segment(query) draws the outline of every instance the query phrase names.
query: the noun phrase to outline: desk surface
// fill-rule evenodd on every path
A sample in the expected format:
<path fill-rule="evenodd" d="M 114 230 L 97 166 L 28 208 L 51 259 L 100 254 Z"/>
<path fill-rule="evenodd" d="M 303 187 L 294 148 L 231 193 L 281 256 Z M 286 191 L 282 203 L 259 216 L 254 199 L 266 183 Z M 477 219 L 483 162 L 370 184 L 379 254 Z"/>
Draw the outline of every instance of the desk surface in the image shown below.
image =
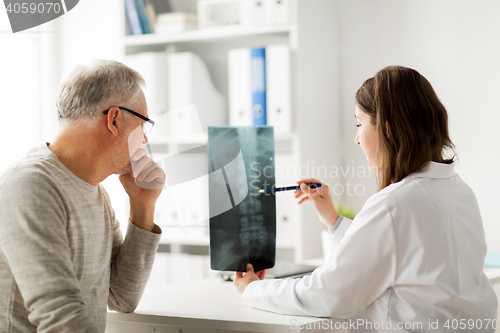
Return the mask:
<path fill-rule="evenodd" d="M 254 332 L 306 332 L 317 331 L 306 328 L 307 324 L 317 322 L 316 327 L 320 327 L 321 322 L 332 319 L 281 315 L 255 309 L 246 306 L 241 299 L 241 295 L 236 290 L 232 282 L 226 282 L 219 279 L 206 279 L 191 282 L 168 285 L 158 288 L 146 290 L 136 311 L 130 314 L 122 314 L 114 312 L 108 312 L 106 333 L 118 332 L 122 333 L 161 332 L 180 332 L 184 333 L 199 332 L 249 331 Z M 294 323 L 304 323 L 304 328 L 290 327 Z"/>
<path fill-rule="evenodd" d="M 141 301 L 135 313 L 127 314 L 108 312 L 106 333 L 140 333 L 145 332 L 168 333 L 202 333 L 242 332 L 313 332 L 317 329 L 308 329 L 307 326 L 316 323 L 316 327 L 325 324 L 324 320 L 331 320 L 319 318 L 281 315 L 250 308 L 243 303 L 239 294 L 231 282 L 226 282 L 219 279 L 205 279 L 190 282 L 168 285 L 160 288 L 146 289 Z M 492 284 L 500 283 L 500 268 L 485 268 L 485 272 Z M 304 327 L 292 327 L 292 324 L 302 323 Z"/>

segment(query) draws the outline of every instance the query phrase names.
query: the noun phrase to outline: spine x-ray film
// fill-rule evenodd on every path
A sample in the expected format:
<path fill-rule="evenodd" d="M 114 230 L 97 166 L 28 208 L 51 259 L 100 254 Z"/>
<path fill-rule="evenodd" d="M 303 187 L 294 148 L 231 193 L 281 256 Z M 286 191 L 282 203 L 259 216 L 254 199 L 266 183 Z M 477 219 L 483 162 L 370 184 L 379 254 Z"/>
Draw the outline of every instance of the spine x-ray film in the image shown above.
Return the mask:
<path fill-rule="evenodd" d="M 274 194 L 259 194 L 259 189 L 275 187 L 275 161 L 274 132 L 272 126 L 249 126 L 241 127 L 223 126 L 217 127 L 208 127 L 209 201 L 210 219 L 209 223 L 210 237 L 210 258 L 212 270 L 233 271 L 246 271 L 246 264 L 251 263 L 256 271 L 273 267 L 275 262 L 276 244 L 276 210 Z"/>

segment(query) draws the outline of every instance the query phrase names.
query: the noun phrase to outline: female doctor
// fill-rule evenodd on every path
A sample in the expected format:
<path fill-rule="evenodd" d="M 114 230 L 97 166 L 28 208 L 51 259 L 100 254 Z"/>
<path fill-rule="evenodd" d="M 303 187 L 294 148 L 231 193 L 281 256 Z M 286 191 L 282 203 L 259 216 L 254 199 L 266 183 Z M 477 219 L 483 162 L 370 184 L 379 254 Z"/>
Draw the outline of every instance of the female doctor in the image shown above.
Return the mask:
<path fill-rule="evenodd" d="M 301 190 L 297 191 L 296 198 L 303 197 L 298 203 L 312 201 L 322 222 L 331 233 L 330 252 L 326 262 L 310 275 L 297 279 L 263 280 L 266 271 L 255 272 L 249 263 L 246 273 L 235 273 L 234 283 L 247 306 L 283 314 L 351 319 L 349 328 L 365 332 L 425 332 L 460 331 L 464 322 L 468 331 L 493 331 L 497 312 L 497 298 L 483 270 L 486 245 L 480 212 L 474 193 L 454 171 L 454 160 L 445 158 L 446 149 L 453 151 L 453 144 L 449 137 L 447 112 L 428 81 L 414 69 L 392 66 L 383 69 L 364 82 L 355 97 L 356 107 L 355 115 L 358 129 L 355 142 L 365 152 L 369 168 L 376 173 L 379 191 L 369 198 L 353 221 L 338 215 L 334 208 L 328 185 L 313 190 L 304 183 L 319 182 L 313 179 L 305 179 L 298 182 Z"/>

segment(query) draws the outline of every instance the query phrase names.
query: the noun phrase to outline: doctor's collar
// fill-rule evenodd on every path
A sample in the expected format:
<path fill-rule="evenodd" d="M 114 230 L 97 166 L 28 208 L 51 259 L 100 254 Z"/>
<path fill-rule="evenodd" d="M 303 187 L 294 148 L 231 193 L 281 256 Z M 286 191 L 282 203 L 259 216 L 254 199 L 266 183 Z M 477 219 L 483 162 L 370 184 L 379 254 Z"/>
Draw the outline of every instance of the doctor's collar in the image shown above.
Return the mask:
<path fill-rule="evenodd" d="M 407 176 L 406 178 L 449 178 L 453 176 L 455 172 L 454 171 L 455 162 L 451 163 L 452 164 L 440 163 L 431 161 L 426 163 L 422 169 Z"/>

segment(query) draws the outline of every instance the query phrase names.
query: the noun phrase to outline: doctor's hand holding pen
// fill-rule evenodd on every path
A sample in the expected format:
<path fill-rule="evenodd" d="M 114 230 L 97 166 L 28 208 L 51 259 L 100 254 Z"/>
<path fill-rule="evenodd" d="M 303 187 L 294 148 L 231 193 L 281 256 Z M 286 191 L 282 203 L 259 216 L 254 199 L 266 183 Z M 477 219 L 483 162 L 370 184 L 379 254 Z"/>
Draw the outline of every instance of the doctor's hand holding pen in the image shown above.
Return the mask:
<path fill-rule="evenodd" d="M 321 184 L 321 186 L 311 186 L 310 183 L 322 183 L 314 178 L 307 179 L 303 179 L 296 182 L 301 188 L 295 191 L 295 198 L 303 197 L 296 203 L 301 204 L 307 201 L 312 201 L 317 212 L 320 220 L 327 228 L 331 227 L 335 222 L 339 216 L 334 207 L 329 186 L 325 184 Z"/>

